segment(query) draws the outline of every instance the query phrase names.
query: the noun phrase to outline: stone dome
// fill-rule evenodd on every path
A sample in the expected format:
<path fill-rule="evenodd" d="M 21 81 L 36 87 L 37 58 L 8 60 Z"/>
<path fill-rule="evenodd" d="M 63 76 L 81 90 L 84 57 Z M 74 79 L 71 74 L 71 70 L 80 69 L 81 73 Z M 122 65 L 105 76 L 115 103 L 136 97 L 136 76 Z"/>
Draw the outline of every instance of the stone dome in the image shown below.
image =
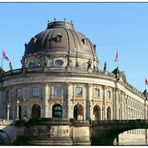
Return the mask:
<path fill-rule="evenodd" d="M 45 31 L 41 32 L 33 37 L 29 42 L 28 44 L 25 44 L 25 54 L 24 56 L 32 54 L 41 52 L 54 53 L 58 52 L 63 53 L 74 53 L 74 54 L 78 53 L 84 55 L 89 55 L 91 59 L 92 58 L 96 57 L 95 48 L 95 47 L 87 37 L 81 33 L 78 32 L 74 30 L 74 27 L 72 23 L 70 23 L 63 21 L 57 21 L 49 23 L 48 24 L 47 28 Z"/>

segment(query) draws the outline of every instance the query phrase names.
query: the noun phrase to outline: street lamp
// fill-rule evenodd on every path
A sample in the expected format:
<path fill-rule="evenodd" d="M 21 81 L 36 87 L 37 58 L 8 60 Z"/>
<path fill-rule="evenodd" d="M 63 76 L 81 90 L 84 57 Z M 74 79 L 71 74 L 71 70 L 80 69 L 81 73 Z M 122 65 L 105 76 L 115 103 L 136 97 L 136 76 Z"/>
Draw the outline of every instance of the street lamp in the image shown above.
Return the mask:
<path fill-rule="evenodd" d="M 16 116 L 16 120 L 19 120 L 19 100 L 17 100 L 16 104 L 17 102 L 17 111 Z"/>
<path fill-rule="evenodd" d="M 102 109 L 102 120 L 104 120 L 104 114 L 105 106 L 103 104 Z"/>

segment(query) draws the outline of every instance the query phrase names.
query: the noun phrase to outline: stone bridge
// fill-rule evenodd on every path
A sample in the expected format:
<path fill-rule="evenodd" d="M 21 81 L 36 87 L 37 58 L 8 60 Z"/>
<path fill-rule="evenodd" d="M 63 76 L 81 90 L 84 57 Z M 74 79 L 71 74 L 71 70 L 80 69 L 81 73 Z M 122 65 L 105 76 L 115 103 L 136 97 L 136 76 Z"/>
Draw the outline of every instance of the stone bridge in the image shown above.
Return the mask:
<path fill-rule="evenodd" d="M 38 134 L 38 130 L 40 131 L 43 127 L 44 131 L 46 128 L 44 127 L 48 126 L 53 125 L 53 127 L 57 126 L 59 130 L 60 127 L 62 132 L 66 128 L 70 130 L 71 126 L 73 130 L 73 141 L 77 140 L 80 133 L 78 134 L 76 133 L 84 128 L 85 132 L 86 131 L 87 135 L 82 132 L 83 133 L 81 136 L 83 135 L 82 140 L 87 140 L 83 137 L 88 136 L 87 138 L 88 142 L 92 145 L 113 145 L 114 140 L 119 134 L 129 130 L 136 129 L 148 129 L 148 120 L 143 120 L 139 119 L 135 120 L 105 120 L 97 121 L 73 120 L 65 119 L 67 120 L 59 119 L 39 119 L 35 120 L 31 120 L 25 121 L 20 120 L 16 121 L 4 120 L 0 120 L 0 141 L 1 139 L 1 135 L 7 136 L 6 140 L 10 141 L 8 142 L 12 144 L 14 140 L 15 141 L 18 130 L 20 135 L 21 133 L 24 137 L 23 128 L 26 135 L 26 136 L 31 134 L 35 134 L 35 133 Z M 44 142 L 43 144 L 47 146 L 52 137 L 49 138 L 47 144 Z M 47 131 L 43 133 L 46 138 L 46 133 L 50 132 L 48 131 Z M 41 139 L 41 142 L 46 141 L 46 139 Z M 71 146 L 74 143 L 70 143 Z M 34 130 L 36 130 L 36 132 L 34 133 Z M 53 128 L 49 129 L 52 130 L 52 129 Z M 68 134 L 67 131 L 66 134 Z M 42 137 L 43 138 L 43 134 Z"/>
<path fill-rule="evenodd" d="M 119 134 L 129 130 L 136 129 L 148 129 L 148 120 L 142 120 L 139 119 L 135 120 L 108 120 L 96 121 L 92 121 L 91 124 L 91 139 L 92 145 L 113 145 L 113 142 L 114 140 Z"/>
<path fill-rule="evenodd" d="M 0 145 L 4 143 L 7 144 L 13 143 L 13 142 L 16 138 L 16 130 L 14 125 L 14 121 L 12 120 L 8 120 L 0 119 Z"/>

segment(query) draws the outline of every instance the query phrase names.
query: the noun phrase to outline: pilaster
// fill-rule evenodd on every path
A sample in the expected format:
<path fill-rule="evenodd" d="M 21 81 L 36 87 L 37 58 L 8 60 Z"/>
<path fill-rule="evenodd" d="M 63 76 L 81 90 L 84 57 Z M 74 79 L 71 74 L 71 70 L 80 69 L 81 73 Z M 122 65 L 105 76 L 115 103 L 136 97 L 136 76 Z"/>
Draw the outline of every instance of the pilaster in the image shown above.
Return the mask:
<path fill-rule="evenodd" d="M 93 96 L 92 92 L 93 94 L 92 89 L 93 85 L 91 84 L 87 84 L 87 88 L 86 93 L 87 91 L 86 100 L 86 120 L 91 120 L 93 115 L 93 108 L 91 107 L 93 107 L 91 102 L 92 98 L 92 94 Z"/>
<path fill-rule="evenodd" d="M 103 98 L 102 111 L 102 119 L 105 120 L 107 119 L 107 112 L 106 99 L 106 91 L 107 87 L 105 86 L 101 87 L 103 88 Z"/>
<path fill-rule="evenodd" d="M 42 90 L 44 90 L 44 94 L 42 95 L 44 95 L 43 99 L 44 97 L 43 101 L 44 99 L 44 110 L 43 108 L 44 112 L 44 117 L 47 118 L 49 117 L 48 112 L 49 114 L 49 108 L 48 103 L 49 95 L 50 91 L 49 93 L 48 83 L 44 83 L 46 84 L 42 87 L 46 88 Z"/>
<path fill-rule="evenodd" d="M 71 83 L 67 83 L 67 117 L 68 119 L 73 118 L 73 116 L 72 118 L 73 112 L 71 102 L 72 96 L 70 95 L 74 92 L 71 91 Z"/>

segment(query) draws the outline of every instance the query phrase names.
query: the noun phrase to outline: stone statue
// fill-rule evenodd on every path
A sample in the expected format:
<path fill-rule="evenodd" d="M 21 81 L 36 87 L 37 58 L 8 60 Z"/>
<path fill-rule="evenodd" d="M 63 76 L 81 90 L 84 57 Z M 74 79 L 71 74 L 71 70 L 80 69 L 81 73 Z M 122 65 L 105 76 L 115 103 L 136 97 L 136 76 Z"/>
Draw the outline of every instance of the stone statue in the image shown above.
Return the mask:
<path fill-rule="evenodd" d="M 107 67 L 107 62 L 105 60 L 104 67 L 104 71 L 106 71 Z"/>
<path fill-rule="evenodd" d="M 67 67 L 69 67 L 72 61 L 69 56 L 68 54 L 67 56 Z"/>
<path fill-rule="evenodd" d="M 11 61 L 10 63 L 9 61 L 9 67 L 11 71 L 13 70 L 12 65 Z"/>
<path fill-rule="evenodd" d="M 91 68 L 92 62 L 89 58 L 87 69 Z"/>
<path fill-rule="evenodd" d="M 114 74 L 116 79 L 118 80 L 119 79 L 119 75 L 120 71 L 119 71 L 118 67 L 114 69 L 112 73 Z"/>

